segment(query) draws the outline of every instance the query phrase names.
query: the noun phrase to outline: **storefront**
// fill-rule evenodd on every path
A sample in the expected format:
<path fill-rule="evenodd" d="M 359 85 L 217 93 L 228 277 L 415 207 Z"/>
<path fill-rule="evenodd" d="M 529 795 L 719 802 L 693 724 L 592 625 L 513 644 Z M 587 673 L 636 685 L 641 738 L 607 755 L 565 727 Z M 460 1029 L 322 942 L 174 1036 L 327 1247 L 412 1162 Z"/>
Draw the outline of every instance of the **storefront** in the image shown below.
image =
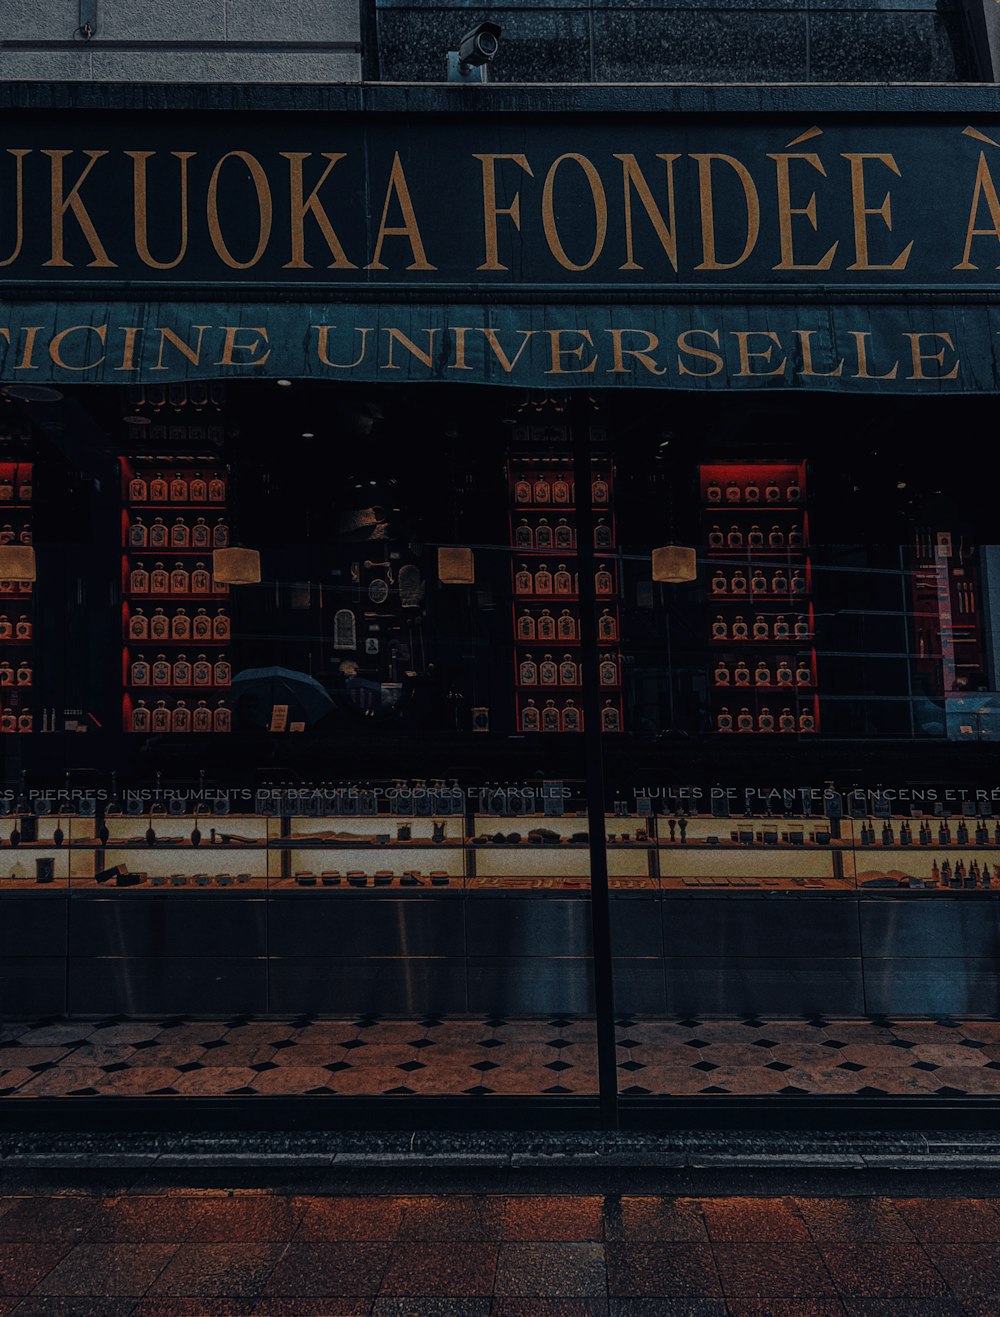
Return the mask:
<path fill-rule="evenodd" d="M 225 112 L 178 89 L 103 111 L 89 89 L 66 90 L 63 108 L 3 110 L 0 467 L 0 679 L 5 785 L 0 807 L 0 1009 L 5 1017 L 361 1019 L 395 1047 L 393 1027 L 448 1029 L 454 1068 L 421 1087 L 422 1058 L 391 1062 L 395 1082 L 328 1080 L 330 1096 L 532 1096 L 612 1106 L 673 1096 L 938 1095 L 958 1082 L 882 1088 L 842 1069 L 795 1083 L 747 1073 L 738 1056 L 653 1082 L 680 1048 L 724 1047 L 724 1029 L 811 1026 L 989 1018 L 1000 1013 L 1000 806 L 994 746 L 1000 731 L 1000 563 L 989 460 L 979 456 L 998 385 L 1000 210 L 992 169 L 1000 128 L 983 88 L 886 89 L 869 105 L 847 90 L 661 89 L 556 93 L 490 89 L 482 111 L 461 90 L 384 88 L 279 96 Z M 496 1087 L 491 1046 L 522 1056 Z"/>

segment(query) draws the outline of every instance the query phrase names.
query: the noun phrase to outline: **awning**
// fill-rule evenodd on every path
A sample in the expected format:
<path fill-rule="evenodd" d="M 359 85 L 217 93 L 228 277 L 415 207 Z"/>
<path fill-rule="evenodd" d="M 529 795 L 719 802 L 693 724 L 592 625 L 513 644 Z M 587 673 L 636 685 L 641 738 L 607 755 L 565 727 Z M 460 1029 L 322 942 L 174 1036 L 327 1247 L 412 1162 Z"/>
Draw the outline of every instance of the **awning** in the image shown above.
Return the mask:
<path fill-rule="evenodd" d="M 442 304 L 94 301 L 8 302 L 0 313 L 0 383 L 140 383 L 226 379 L 299 379 L 389 383 L 431 381 L 550 389 L 641 388 L 704 390 L 795 390 L 863 393 L 968 394 L 1000 392 L 1000 306 L 978 303 L 760 303 L 488 305 L 457 301 Z"/>

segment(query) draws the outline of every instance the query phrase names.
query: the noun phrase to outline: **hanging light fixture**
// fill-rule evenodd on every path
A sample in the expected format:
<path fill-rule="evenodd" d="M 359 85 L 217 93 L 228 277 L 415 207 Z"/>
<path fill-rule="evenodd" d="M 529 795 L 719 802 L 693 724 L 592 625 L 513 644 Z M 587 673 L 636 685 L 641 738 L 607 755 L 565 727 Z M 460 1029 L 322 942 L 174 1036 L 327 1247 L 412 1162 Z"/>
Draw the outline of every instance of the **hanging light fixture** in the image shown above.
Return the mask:
<path fill-rule="evenodd" d="M 475 567 L 473 551 L 467 547 L 438 547 L 438 577 L 441 584 L 470 585 L 475 584 Z"/>
<path fill-rule="evenodd" d="M 11 544 L 0 545 L 0 581 L 36 581 L 36 560 L 34 547 Z"/>
<path fill-rule="evenodd" d="M 655 548 L 652 553 L 652 574 L 654 581 L 668 583 L 685 583 L 695 580 L 697 575 L 697 556 L 694 548 L 674 545 Z"/>
<path fill-rule="evenodd" d="M 213 579 L 219 583 L 231 585 L 259 584 L 261 579 L 260 551 L 241 547 L 216 548 L 213 552 Z"/>

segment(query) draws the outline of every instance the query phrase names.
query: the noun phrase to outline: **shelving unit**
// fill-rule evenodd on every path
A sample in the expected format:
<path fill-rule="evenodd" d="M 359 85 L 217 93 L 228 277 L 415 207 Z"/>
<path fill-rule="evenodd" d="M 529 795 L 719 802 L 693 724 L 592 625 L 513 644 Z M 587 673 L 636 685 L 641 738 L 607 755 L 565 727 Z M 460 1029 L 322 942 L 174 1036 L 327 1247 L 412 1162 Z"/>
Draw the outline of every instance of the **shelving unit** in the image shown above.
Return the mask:
<path fill-rule="evenodd" d="M 712 729 L 721 733 L 780 734 L 812 734 L 820 728 L 806 463 L 709 463 L 699 468 L 705 546 L 710 568 L 710 684 L 712 696 Z"/>
<path fill-rule="evenodd" d="M 974 549 L 947 531 L 919 529 L 910 551 L 910 587 L 914 620 L 914 666 L 922 687 L 946 698 L 967 696 L 976 689 L 976 675 L 985 673 L 985 662 L 981 592 Z"/>
<path fill-rule="evenodd" d="M 142 734 L 229 732 L 231 717 L 227 696 L 233 673 L 229 655 L 232 628 L 228 586 L 214 581 L 211 574 L 213 550 L 229 545 L 227 502 L 229 473 L 217 456 L 188 452 L 119 457 L 122 493 L 121 541 L 123 729 Z M 170 441 L 184 447 L 189 432 L 186 426 L 171 426 Z M 192 427 L 199 436 L 205 427 Z"/>
<path fill-rule="evenodd" d="M 32 692 L 34 681 L 34 599 L 32 582 L 0 580 L 0 734 L 30 733 L 35 730 L 32 709 Z M 0 544 L 31 545 L 33 541 L 33 466 L 32 462 L 6 459 L 0 462 Z"/>

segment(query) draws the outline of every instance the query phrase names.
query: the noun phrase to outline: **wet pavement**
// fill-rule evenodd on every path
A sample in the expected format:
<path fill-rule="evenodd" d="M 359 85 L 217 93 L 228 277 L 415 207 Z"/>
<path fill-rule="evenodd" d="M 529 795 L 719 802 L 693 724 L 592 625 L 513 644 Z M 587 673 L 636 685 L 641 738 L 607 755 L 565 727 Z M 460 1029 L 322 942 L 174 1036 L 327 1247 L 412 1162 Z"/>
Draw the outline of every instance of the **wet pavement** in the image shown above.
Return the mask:
<path fill-rule="evenodd" d="M 995 1317 L 1000 1310 L 1000 1201 L 977 1186 L 975 1197 L 956 1193 L 953 1176 L 943 1197 L 925 1177 L 881 1193 L 855 1180 L 861 1191 L 798 1188 L 795 1193 L 704 1193 L 552 1192 L 543 1182 L 523 1191 L 372 1193 L 253 1186 L 241 1178 L 137 1174 L 114 1185 L 101 1175 L 15 1178 L 7 1171 L 0 1190 L 0 1313 L 29 1317 L 395 1317 L 669 1317 L 839 1317 L 867 1315 Z"/>

